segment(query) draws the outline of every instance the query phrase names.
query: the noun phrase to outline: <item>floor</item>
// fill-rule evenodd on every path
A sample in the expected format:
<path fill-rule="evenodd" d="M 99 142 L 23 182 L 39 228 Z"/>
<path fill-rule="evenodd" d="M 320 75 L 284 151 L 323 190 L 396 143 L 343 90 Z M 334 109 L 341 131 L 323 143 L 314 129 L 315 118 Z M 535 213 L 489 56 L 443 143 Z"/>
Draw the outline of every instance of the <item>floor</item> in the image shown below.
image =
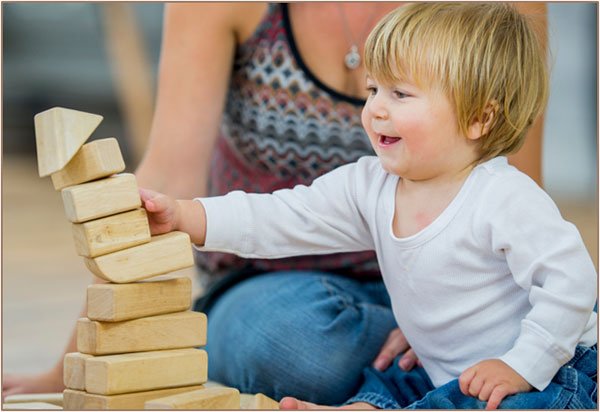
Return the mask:
<path fill-rule="evenodd" d="M 76 255 L 69 224 L 64 215 L 60 194 L 54 191 L 50 178 L 39 178 L 34 157 L 18 157 L 5 155 L 2 164 L 2 373 L 22 373 L 42 371 L 54 365 L 63 351 L 68 337 L 81 310 L 85 299 L 85 290 L 92 277 L 85 267 L 82 259 Z M 598 213 L 594 202 L 580 203 L 556 199 L 565 218 L 578 226 L 595 263 L 598 268 Z M 193 268 L 179 271 L 195 280 Z M 196 281 L 194 291 L 199 291 Z"/>

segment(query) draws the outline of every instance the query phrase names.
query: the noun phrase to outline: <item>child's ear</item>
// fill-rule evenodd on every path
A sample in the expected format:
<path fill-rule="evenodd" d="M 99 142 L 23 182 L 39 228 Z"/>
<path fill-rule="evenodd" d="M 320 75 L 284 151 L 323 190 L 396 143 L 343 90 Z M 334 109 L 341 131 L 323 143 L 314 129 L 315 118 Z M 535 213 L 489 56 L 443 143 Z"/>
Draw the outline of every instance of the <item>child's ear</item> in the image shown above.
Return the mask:
<path fill-rule="evenodd" d="M 498 103 L 494 100 L 487 104 L 481 117 L 474 119 L 469 127 L 467 137 L 472 140 L 476 140 L 480 138 L 488 133 L 495 122 L 496 114 L 499 108 Z"/>

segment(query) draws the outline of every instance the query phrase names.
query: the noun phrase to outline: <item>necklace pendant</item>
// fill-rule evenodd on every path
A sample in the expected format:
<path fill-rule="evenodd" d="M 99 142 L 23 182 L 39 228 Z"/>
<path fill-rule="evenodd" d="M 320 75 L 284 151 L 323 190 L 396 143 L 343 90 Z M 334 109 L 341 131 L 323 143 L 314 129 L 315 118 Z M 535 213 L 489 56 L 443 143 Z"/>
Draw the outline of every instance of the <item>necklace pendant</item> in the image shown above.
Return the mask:
<path fill-rule="evenodd" d="M 349 51 L 345 56 L 344 63 L 345 61 L 345 65 L 348 69 L 353 70 L 359 67 L 361 60 L 361 58 L 356 45 L 352 45 Z"/>

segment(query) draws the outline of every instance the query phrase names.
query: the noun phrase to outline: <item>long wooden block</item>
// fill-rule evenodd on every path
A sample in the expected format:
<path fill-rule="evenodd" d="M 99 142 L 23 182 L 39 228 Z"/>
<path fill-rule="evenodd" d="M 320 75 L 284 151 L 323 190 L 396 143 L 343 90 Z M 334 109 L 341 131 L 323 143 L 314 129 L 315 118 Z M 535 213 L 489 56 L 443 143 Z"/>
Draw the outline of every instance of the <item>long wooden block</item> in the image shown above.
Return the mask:
<path fill-rule="evenodd" d="M 122 353 L 143 352 L 158 350 L 196 347 L 206 345 L 206 336 L 207 318 L 204 313 L 187 311 L 116 322 L 105 322 L 93 321 L 86 318 L 79 319 L 77 323 L 77 348 L 79 352 L 94 355 L 102 355 Z"/>
<path fill-rule="evenodd" d="M 54 404 L 42 402 L 26 402 L 22 403 L 18 403 L 2 404 L 2 410 L 61 410 L 62 408 Z"/>
<path fill-rule="evenodd" d="M 65 188 L 61 190 L 66 216 L 71 222 L 78 223 L 103 217 L 138 208 L 142 205 L 136 180 L 134 175 L 129 173 L 124 173 L 111 176 L 104 179 L 72 186 Z"/>
<path fill-rule="evenodd" d="M 249 410 L 279 410 L 279 403 L 267 396 L 261 393 L 256 394 L 241 394 L 240 401 L 240 409 Z"/>
<path fill-rule="evenodd" d="M 38 167 L 40 178 L 49 175 L 65 167 L 103 119 L 103 117 L 98 115 L 59 107 L 55 107 L 35 115 L 34 119 L 36 140 Z"/>
<path fill-rule="evenodd" d="M 104 395 L 92 394 L 82 391 L 70 390 L 68 389 L 64 391 L 64 410 L 138 410 L 143 409 L 146 401 L 190 391 L 198 390 L 205 387 L 202 385 L 188 386 L 157 390 L 138 392 L 115 395 Z"/>
<path fill-rule="evenodd" d="M 110 395 L 175 387 L 196 385 L 205 383 L 207 379 L 207 353 L 203 350 L 191 349 L 180 349 L 132 353 L 94 357 L 86 360 L 85 370 L 86 392 L 104 395 Z"/>
<path fill-rule="evenodd" d="M 56 405 L 57 406 L 62 407 L 63 403 L 63 395 L 60 391 L 59 393 L 37 393 L 21 394 L 9 395 L 4 398 L 3 403 L 5 404 L 22 403 L 26 403 L 39 402 Z"/>
<path fill-rule="evenodd" d="M 135 209 L 135 210 L 81 223 L 72 223 L 72 229 L 77 253 L 81 256 L 88 257 L 95 257 L 149 242 L 151 238 L 150 230 L 147 215 L 145 209 Z"/>
<path fill-rule="evenodd" d="M 191 409 L 214 410 L 227 410 L 240 409 L 240 394 L 238 390 L 234 388 L 218 387 L 213 387 L 169 396 L 145 402 L 145 409 Z"/>
<path fill-rule="evenodd" d="M 150 242 L 130 248 L 93 258 L 84 258 L 85 263 L 89 270 L 97 276 L 114 283 L 128 283 L 189 267 L 194 264 L 189 234 L 175 231 L 152 237 Z"/>
<path fill-rule="evenodd" d="M 66 388 L 81 390 L 85 390 L 85 363 L 86 359 L 91 358 L 91 355 L 78 352 L 73 352 L 65 354 L 63 365 L 63 382 Z"/>
<path fill-rule="evenodd" d="M 91 320 L 114 322 L 174 312 L 184 311 L 190 308 L 191 304 L 192 284 L 188 277 L 184 276 L 165 280 L 155 281 L 146 281 L 124 284 L 93 284 L 87 287 L 87 317 Z"/>
<path fill-rule="evenodd" d="M 51 177 L 55 190 L 60 190 L 66 187 L 106 177 L 125 170 L 125 164 L 119 147 L 118 142 L 115 138 L 106 138 L 93 141 L 82 146 L 64 168 L 52 174 Z"/>

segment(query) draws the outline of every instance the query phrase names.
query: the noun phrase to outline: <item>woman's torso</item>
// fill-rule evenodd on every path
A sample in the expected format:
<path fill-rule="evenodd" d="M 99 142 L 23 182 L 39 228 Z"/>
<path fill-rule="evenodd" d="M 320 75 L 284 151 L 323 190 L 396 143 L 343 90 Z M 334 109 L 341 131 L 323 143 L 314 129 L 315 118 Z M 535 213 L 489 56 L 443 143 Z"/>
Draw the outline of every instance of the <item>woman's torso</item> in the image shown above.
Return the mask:
<path fill-rule="evenodd" d="M 247 192 L 268 192 L 301 184 L 309 184 L 317 177 L 339 166 L 373 153 L 361 123 L 360 116 L 363 104 L 364 84 L 358 93 L 358 82 L 364 82 L 364 70 L 350 71 L 343 67 L 344 46 L 340 47 L 339 67 L 334 67 L 321 47 L 309 48 L 307 42 L 313 41 L 310 36 L 296 40 L 295 33 L 305 33 L 302 27 L 294 27 L 295 22 L 301 25 L 305 16 L 303 8 L 299 7 L 296 21 L 287 4 L 272 4 L 265 7 L 264 14 L 255 31 L 237 47 L 234 64 L 220 131 L 213 155 L 209 178 L 209 196 L 221 195 L 233 190 L 243 190 Z M 380 276 L 373 252 L 321 256 L 311 256 L 272 260 L 250 260 L 223 253 L 205 253 L 198 257 L 201 265 L 211 273 L 220 274 L 239 271 L 264 272 L 278 270 L 299 269 L 331 271 L 359 277 L 371 277 Z M 319 52 L 331 69 L 316 63 Z M 342 35 L 329 46 L 335 48 Z M 303 51 L 309 55 L 305 61 Z"/>

